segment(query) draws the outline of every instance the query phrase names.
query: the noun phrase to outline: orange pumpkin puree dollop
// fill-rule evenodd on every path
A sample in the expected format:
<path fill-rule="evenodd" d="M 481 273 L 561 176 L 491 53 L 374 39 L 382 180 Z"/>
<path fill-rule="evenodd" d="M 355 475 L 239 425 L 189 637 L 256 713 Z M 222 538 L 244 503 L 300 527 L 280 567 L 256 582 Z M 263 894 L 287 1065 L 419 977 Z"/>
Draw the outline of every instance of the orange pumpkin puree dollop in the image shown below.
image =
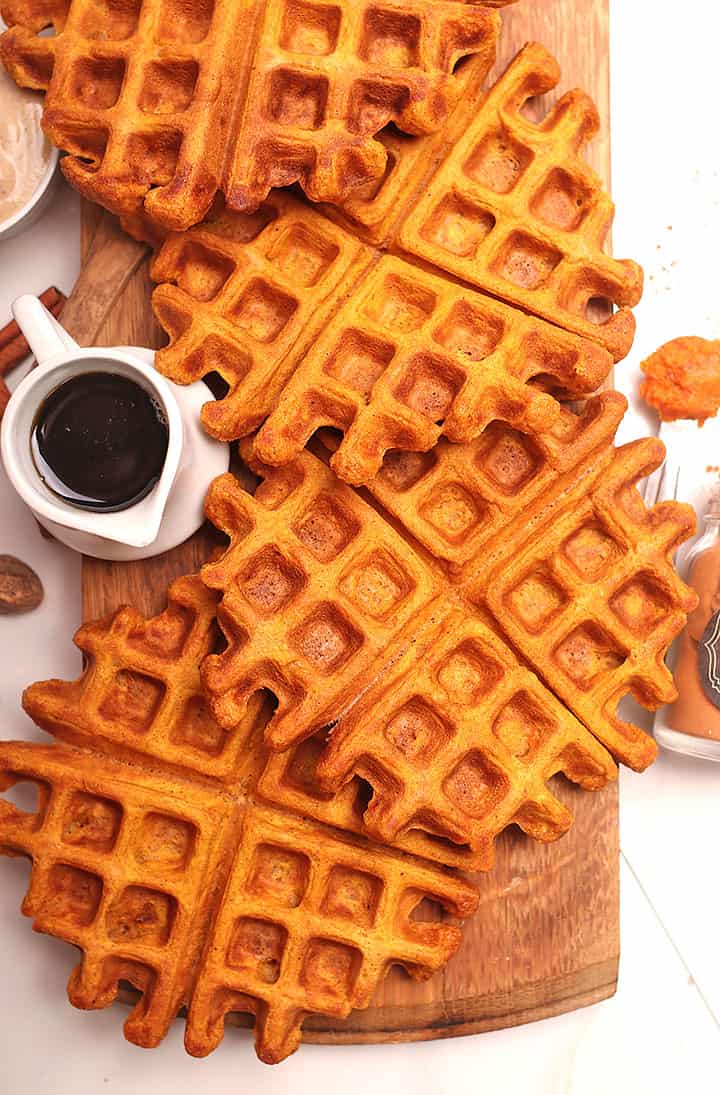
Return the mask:
<path fill-rule="evenodd" d="M 697 419 L 701 424 L 707 419 L 715 416 L 720 408 L 720 340 L 708 340 L 693 336 L 676 338 L 662 346 L 641 364 L 645 377 L 640 388 L 641 396 L 657 410 L 663 422 L 679 419 Z"/>

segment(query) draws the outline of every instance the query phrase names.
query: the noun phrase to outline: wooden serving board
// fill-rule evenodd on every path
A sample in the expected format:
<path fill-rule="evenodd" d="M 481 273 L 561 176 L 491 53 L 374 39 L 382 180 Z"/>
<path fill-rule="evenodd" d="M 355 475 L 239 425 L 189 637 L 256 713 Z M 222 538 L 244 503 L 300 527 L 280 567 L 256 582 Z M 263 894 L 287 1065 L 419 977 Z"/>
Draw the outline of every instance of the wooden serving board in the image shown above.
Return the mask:
<path fill-rule="evenodd" d="M 575 823 L 569 834 L 551 846 L 536 845 L 517 830 L 507 832 L 498 841 L 495 870 L 478 878 L 482 905 L 466 928 L 462 948 L 446 969 L 424 984 L 414 983 L 400 970 L 393 970 L 368 1010 L 354 1013 L 342 1024 L 319 1019 L 308 1021 L 304 1035 L 308 1041 L 340 1043 L 379 1042 L 430 1039 L 507 1027 L 562 1013 L 603 999 L 615 992 L 619 952 L 617 787 L 595 794 L 582 793 L 558 776 L 554 791 L 574 811 Z M 603 122 L 603 135 L 589 150 L 593 166 L 609 181 L 608 0 L 523 0 L 505 13 L 500 68 L 525 41 L 538 40 L 556 54 L 564 70 L 561 91 L 579 85 L 594 96 Z M 90 313 L 80 308 L 69 325 L 80 340 L 105 345 L 162 345 L 162 337 L 149 308 L 150 285 L 142 249 L 119 236 L 108 215 L 86 204 L 83 213 L 83 253 L 88 281 L 98 277 L 124 285 L 117 303 L 103 321 L 104 306 Z M 207 534 L 202 531 L 185 544 L 160 558 L 132 564 L 114 564 L 85 559 L 83 573 L 83 613 L 86 620 L 107 614 L 123 603 L 132 603 L 148 615 L 163 609 L 166 587 L 175 576 L 197 569 L 207 553 Z M 115 232 L 116 272 L 105 254 L 93 270 L 92 255 Z"/>

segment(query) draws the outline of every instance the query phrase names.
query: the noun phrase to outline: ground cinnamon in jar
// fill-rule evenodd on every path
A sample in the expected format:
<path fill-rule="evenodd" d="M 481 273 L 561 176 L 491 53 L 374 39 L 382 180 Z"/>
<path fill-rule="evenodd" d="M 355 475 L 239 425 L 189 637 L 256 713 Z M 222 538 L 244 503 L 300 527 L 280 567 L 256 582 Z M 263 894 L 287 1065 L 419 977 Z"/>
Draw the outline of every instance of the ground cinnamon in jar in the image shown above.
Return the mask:
<path fill-rule="evenodd" d="M 698 607 L 689 615 L 687 625 L 680 638 L 674 672 L 678 698 L 667 710 L 666 724 L 669 728 L 691 736 L 720 741 L 720 485 L 713 490 L 705 520 L 705 531 L 690 555 L 687 581 L 699 595 Z"/>

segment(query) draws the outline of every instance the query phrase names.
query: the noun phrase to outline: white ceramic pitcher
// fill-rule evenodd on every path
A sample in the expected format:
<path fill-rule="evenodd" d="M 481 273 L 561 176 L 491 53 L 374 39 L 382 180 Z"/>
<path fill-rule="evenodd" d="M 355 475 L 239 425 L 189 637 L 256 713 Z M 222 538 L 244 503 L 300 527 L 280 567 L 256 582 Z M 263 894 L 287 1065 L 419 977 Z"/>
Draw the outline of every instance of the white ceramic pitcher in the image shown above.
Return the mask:
<path fill-rule="evenodd" d="M 37 297 L 26 295 L 14 301 L 12 312 L 38 363 L 17 387 L 5 409 L 0 440 L 2 460 L 11 483 L 39 521 L 58 540 L 87 555 L 110 560 L 126 560 L 150 557 L 178 545 L 199 528 L 203 521 L 203 501 L 210 481 L 229 467 L 229 446 L 208 437 L 200 427 L 200 410 L 211 394 L 202 381 L 183 387 L 168 381 L 153 369 L 154 351 L 138 348 L 80 348 Z M 101 372 L 121 375 L 140 385 L 162 409 L 168 424 L 168 446 L 163 468 L 156 486 L 137 503 L 117 512 L 94 512 L 68 504 L 45 485 L 32 458 L 30 440 L 35 418 L 43 402 L 58 386 L 77 375 Z"/>

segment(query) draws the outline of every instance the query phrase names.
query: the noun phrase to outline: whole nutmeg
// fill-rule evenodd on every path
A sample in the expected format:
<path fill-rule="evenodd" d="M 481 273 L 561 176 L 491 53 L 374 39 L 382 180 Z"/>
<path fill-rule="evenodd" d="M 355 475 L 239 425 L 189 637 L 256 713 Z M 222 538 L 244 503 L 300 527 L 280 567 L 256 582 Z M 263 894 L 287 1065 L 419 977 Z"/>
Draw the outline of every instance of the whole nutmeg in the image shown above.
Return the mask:
<path fill-rule="evenodd" d="M 17 614 L 35 609 L 42 601 L 44 594 L 42 583 L 35 571 L 15 556 L 9 555 L 0 555 L 0 614 Z"/>

